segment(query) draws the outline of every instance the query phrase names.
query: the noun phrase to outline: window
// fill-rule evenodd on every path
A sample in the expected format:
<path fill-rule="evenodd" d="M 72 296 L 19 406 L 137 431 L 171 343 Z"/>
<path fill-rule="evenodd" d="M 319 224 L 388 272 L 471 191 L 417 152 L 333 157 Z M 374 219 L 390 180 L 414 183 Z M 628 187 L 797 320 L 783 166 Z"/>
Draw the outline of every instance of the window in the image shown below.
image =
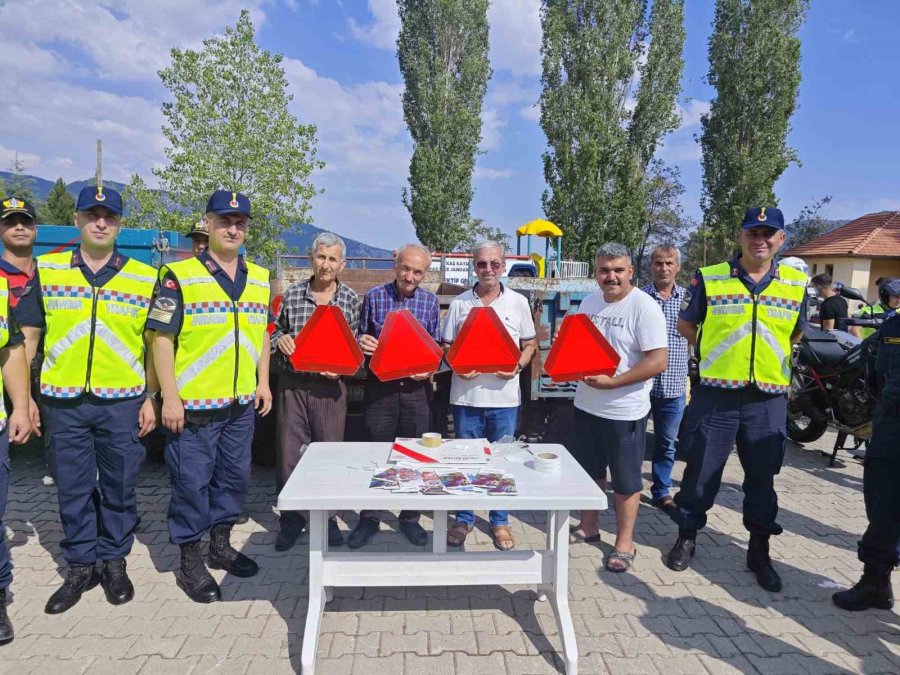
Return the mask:
<path fill-rule="evenodd" d="M 812 267 L 812 276 L 815 276 L 817 273 L 817 267 L 818 267 L 817 263 L 814 263 Z"/>
<path fill-rule="evenodd" d="M 832 264 L 826 264 L 825 267 L 825 273 L 833 277 L 834 277 L 834 265 Z"/>

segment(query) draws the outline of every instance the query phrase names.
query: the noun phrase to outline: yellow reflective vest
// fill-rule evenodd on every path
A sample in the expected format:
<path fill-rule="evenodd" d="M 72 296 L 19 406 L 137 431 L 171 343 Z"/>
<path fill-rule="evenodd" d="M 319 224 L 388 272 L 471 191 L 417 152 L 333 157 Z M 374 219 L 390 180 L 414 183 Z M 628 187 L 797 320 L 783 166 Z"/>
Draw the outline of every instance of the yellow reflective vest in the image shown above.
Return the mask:
<path fill-rule="evenodd" d="M 9 308 L 9 293 L 8 282 L 5 277 L 0 276 L 0 349 L 6 347 L 10 335 L 9 326 L 10 317 L 6 316 Z M 6 427 L 7 417 L 5 406 L 0 403 L 0 432 Z M 2 371 L 0 371 L 0 399 L 2 399 L 4 390 L 3 385 Z"/>
<path fill-rule="evenodd" d="M 104 399 L 120 399 L 134 397 L 143 393 L 146 388 L 144 331 L 157 273 L 148 265 L 128 258 L 121 269 L 101 287 L 93 287 L 87 280 L 79 267 L 73 264 L 73 251 L 38 256 L 37 267 L 46 322 L 45 353 L 41 375 L 41 394 L 53 398 L 73 398 L 87 392 Z"/>
<path fill-rule="evenodd" d="M 890 310 L 884 308 L 881 302 L 880 302 L 871 308 L 867 306 L 861 309 L 857 315 L 860 318 L 866 319 L 877 318 L 877 315 L 882 315 L 886 313 Z M 867 338 L 876 332 L 876 328 L 862 327 L 860 329 L 860 336 L 862 340 Z"/>
<path fill-rule="evenodd" d="M 257 385 L 257 365 L 263 344 L 268 315 L 269 291 L 269 270 L 247 262 L 247 284 L 239 299 L 233 302 L 198 257 L 163 266 L 158 274 L 161 281 L 169 271 L 174 275 L 181 289 L 183 304 L 183 321 L 177 340 L 175 359 L 175 376 L 180 398 L 187 410 L 206 410 L 224 408 L 235 402 L 243 404 L 253 400 Z"/>
<path fill-rule="evenodd" d="M 763 392 L 782 393 L 788 390 L 791 380 L 791 335 L 796 325 L 804 296 L 807 280 L 804 274 L 787 266 L 779 265 L 775 276 L 763 292 L 755 295 L 749 291 L 728 262 L 701 268 L 707 299 L 707 309 L 699 340 L 700 362 L 700 379 L 702 384 L 719 388 L 738 389 L 754 384 Z"/>

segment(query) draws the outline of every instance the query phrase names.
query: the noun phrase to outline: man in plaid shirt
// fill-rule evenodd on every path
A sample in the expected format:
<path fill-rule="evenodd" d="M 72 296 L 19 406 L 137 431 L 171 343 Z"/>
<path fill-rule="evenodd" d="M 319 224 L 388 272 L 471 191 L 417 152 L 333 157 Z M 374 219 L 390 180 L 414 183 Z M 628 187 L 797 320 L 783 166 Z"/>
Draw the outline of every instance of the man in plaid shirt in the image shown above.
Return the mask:
<path fill-rule="evenodd" d="M 296 372 L 289 359 L 295 349 L 294 339 L 319 305 L 334 305 L 341 310 L 351 330 L 355 334 L 359 325 L 360 302 L 358 295 L 337 278 L 345 266 L 345 243 L 339 236 L 324 231 L 314 239 L 309 250 L 313 275 L 310 279 L 292 284 L 286 289 L 271 339 L 272 349 L 278 365 L 279 379 L 275 397 L 279 412 L 276 421 L 277 491 L 281 491 L 299 461 L 303 449 L 311 442 L 341 442 L 344 438 L 347 403 L 346 383 L 335 373 Z M 282 551 L 290 549 L 296 542 L 306 525 L 306 518 L 297 511 L 285 511 L 280 514 L 280 531 L 275 543 L 275 550 Z M 339 546 L 345 542 L 336 520 L 333 516 L 329 521 L 329 546 Z"/>
<path fill-rule="evenodd" d="M 667 512 L 674 508 L 674 501 L 670 495 L 672 470 L 675 458 L 675 443 L 685 408 L 687 375 L 689 357 L 687 340 L 676 330 L 678 315 L 686 290 L 674 282 L 680 269 L 680 251 L 672 245 L 659 245 L 653 249 L 650 259 L 651 282 L 641 289 L 655 299 L 665 314 L 668 340 L 668 358 L 667 369 L 655 378 L 651 392 L 651 411 L 654 427 L 654 451 L 652 463 L 652 478 L 651 495 L 653 503 L 659 508 Z"/>
<path fill-rule="evenodd" d="M 395 310 L 408 309 L 435 340 L 440 341 L 439 302 L 437 296 L 419 286 L 431 264 L 431 254 L 421 245 L 411 244 L 401 248 L 394 259 L 395 279 L 389 283 L 372 288 L 364 298 L 359 325 L 359 345 L 367 356 L 374 354 L 388 313 Z M 383 383 L 370 373 L 367 379 L 364 393 L 366 425 L 371 441 L 389 442 L 398 437 L 419 437 L 430 429 L 430 403 L 432 395 L 431 373 L 423 373 Z M 377 511 L 361 511 L 358 525 L 349 536 L 348 545 L 352 550 L 368 544 L 379 529 L 380 517 Z M 428 541 L 427 533 L 418 523 L 420 513 L 416 511 L 401 511 L 399 518 L 399 528 L 412 544 L 423 547 Z"/>

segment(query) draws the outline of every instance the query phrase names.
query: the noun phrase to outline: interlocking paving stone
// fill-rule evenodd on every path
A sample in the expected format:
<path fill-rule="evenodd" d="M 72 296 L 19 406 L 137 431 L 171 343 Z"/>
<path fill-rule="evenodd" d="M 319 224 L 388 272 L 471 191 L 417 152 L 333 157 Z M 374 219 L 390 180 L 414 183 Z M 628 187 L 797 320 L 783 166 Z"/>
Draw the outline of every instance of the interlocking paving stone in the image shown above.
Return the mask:
<path fill-rule="evenodd" d="M 634 534 L 640 553 L 632 572 L 618 576 L 601 569 L 614 537 L 614 513 L 601 515 L 602 542 L 571 545 L 569 598 L 583 673 L 776 673 L 900 673 L 899 619 L 893 612 L 875 611 L 850 615 L 832 606 L 831 593 L 856 581 L 862 569 L 854 550 L 865 525 L 861 464 L 842 452 L 842 462 L 832 469 L 817 450 L 830 448 L 835 438 L 830 433 L 807 449 L 789 444 L 783 470 L 776 480 L 784 535 L 772 540 L 772 555 L 786 585 L 778 595 L 762 591 L 745 568 L 747 536 L 741 522 L 741 468 L 735 456 L 729 459 L 720 496 L 698 541 L 698 552 L 691 570 L 673 574 L 662 561 L 676 534 L 674 524 L 644 500 Z M 136 587 L 135 601 L 115 608 L 107 603 L 101 588 L 87 592 L 77 606 L 61 616 L 43 614 L 44 603 L 63 580 L 55 489 L 41 485 L 40 450 L 12 448 L 12 486 L 4 520 L 15 567 L 10 612 L 17 632 L 16 641 L 0 649 L 0 675 L 92 673 L 263 673 L 269 675 L 297 672 L 308 597 L 306 557 L 309 542 L 305 536 L 290 552 L 276 553 L 273 548 L 278 523 L 273 508 L 273 470 L 254 466 L 247 508 L 252 520 L 234 529 L 234 544 L 257 561 L 262 571 L 254 579 L 237 579 L 216 571 L 225 601 L 208 605 L 192 604 L 174 584 L 179 551 L 169 543 L 165 517 L 168 501 L 168 477 L 163 466 L 148 461 L 137 486 L 143 522 L 127 565 Z M 467 673 L 496 675 L 563 672 L 558 632 L 550 603 L 536 601 L 535 588 L 466 586 L 449 588 L 340 588 L 323 615 L 316 673 L 380 675 Z M 513 529 L 521 548 L 543 547 L 545 514 L 513 511 Z M 390 518 L 384 522 L 371 550 L 412 551 Z M 494 550 L 482 520 L 465 545 L 468 550 Z M 342 511 L 338 517 L 345 532 L 355 526 L 356 514 Z M 673 478 L 679 480 L 685 465 L 677 462 Z M 649 462 L 644 464 L 645 488 L 649 486 Z M 431 530 L 429 514 L 423 515 L 423 526 Z"/>

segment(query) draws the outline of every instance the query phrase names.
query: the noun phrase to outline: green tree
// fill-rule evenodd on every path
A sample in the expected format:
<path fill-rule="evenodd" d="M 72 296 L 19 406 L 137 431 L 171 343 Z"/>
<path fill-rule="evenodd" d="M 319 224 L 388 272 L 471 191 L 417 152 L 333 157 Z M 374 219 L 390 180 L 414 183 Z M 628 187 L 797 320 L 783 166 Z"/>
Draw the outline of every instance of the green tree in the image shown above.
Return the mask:
<path fill-rule="evenodd" d="M 542 198 L 545 215 L 564 230 L 567 254 L 589 259 L 598 244 L 611 238 L 633 247 L 639 245 L 648 202 L 647 171 L 661 138 L 678 124 L 676 105 L 683 65 L 683 0 L 656 0 L 648 17 L 645 0 L 543 0 L 541 125 L 549 147 L 542 157 L 547 188 Z"/>
<path fill-rule="evenodd" d="M 645 185 L 645 207 L 643 211 L 643 222 L 638 243 L 633 252 L 633 259 L 638 275 L 637 283 L 645 283 L 649 276 L 648 269 L 649 255 L 653 247 L 662 244 L 672 245 L 680 249 L 684 241 L 689 221 L 685 218 L 681 205 L 681 199 L 685 190 L 680 178 L 680 173 L 677 168 L 668 166 L 659 160 L 655 160 L 649 165 Z"/>
<path fill-rule="evenodd" d="M 409 174 L 409 188 L 403 190 L 402 199 L 412 218 L 419 241 L 435 250 L 452 251 L 465 239 L 470 223 L 470 205 L 473 197 L 472 176 L 481 136 L 481 111 L 488 80 L 491 74 L 488 59 L 488 0 L 397 0 L 401 26 L 398 42 L 399 66 L 404 79 L 403 111 L 414 145 Z"/>
<path fill-rule="evenodd" d="M 463 237 L 452 250 L 456 252 L 469 252 L 477 242 L 488 240 L 497 242 L 508 248 L 509 244 L 509 235 L 504 232 L 499 228 L 488 226 L 484 224 L 482 219 L 475 218 L 470 220 L 463 232 Z"/>
<path fill-rule="evenodd" d="M 787 233 L 787 247 L 792 248 L 796 247 L 826 233 L 837 224 L 833 221 L 828 220 L 822 217 L 822 209 L 832 201 L 831 195 L 827 195 L 811 204 L 804 205 L 796 219 L 786 227 Z"/>
<path fill-rule="evenodd" d="M 287 109 L 292 96 L 287 93 L 287 82 L 281 62 L 283 57 L 258 48 L 249 12 L 244 10 L 235 26 L 227 28 L 223 36 L 206 39 L 200 51 L 172 49 L 172 64 L 158 75 L 175 100 L 163 103 L 164 134 L 169 143 L 166 167 L 153 170 L 161 186 L 157 192 L 133 184 L 130 197 L 150 211 L 133 219 L 151 226 L 170 225 L 159 221 L 164 211 L 175 211 L 175 220 L 183 231 L 204 210 L 206 199 L 215 189 L 229 189 L 247 194 L 252 203 L 254 222 L 247 235 L 247 251 L 252 257 L 265 262 L 274 260 L 275 251 L 283 246 L 280 234 L 310 222 L 310 200 L 318 193 L 311 180 L 311 173 L 325 165 L 316 158 L 316 127 L 302 124 Z"/>
<path fill-rule="evenodd" d="M 800 81 L 800 42 L 798 34 L 809 5 L 808 0 L 717 0 L 713 31 L 709 41 L 709 69 L 707 80 L 718 91 L 709 112 L 702 117 L 700 141 L 703 152 L 703 192 L 701 201 L 705 231 L 709 234 L 709 252 L 714 260 L 727 255 L 732 249 L 736 230 L 746 208 L 753 206 L 776 206 L 778 201 L 774 191 L 775 182 L 792 162 L 800 163 L 797 154 L 786 142 Z"/>
<path fill-rule="evenodd" d="M 9 171 L 12 175 L 5 183 L 6 196 L 14 196 L 29 202 L 37 208 L 40 204 L 34 189 L 34 178 L 25 174 L 26 168 L 24 163 L 19 158 L 18 153 L 16 153 L 13 160 L 10 165 Z"/>
<path fill-rule="evenodd" d="M 58 178 L 51 189 L 46 201 L 38 210 L 38 221 L 43 224 L 72 225 L 76 205 L 74 197 L 68 191 L 66 185 L 62 178 Z"/>

